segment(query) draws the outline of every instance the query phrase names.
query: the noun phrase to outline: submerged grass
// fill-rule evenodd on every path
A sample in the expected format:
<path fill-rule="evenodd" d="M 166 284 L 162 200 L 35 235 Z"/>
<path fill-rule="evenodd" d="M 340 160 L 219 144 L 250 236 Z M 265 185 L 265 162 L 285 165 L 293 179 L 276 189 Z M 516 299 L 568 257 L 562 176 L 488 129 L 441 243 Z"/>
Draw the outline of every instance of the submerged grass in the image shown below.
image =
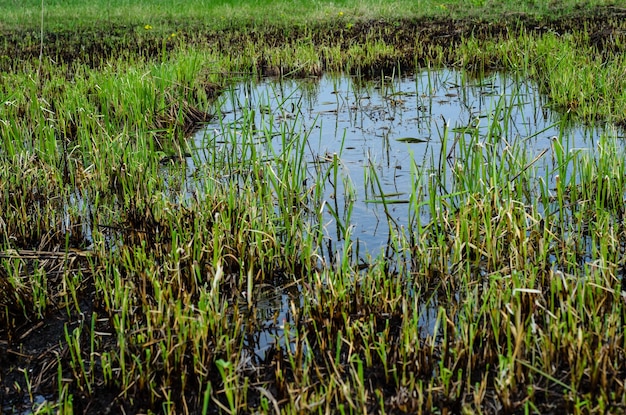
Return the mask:
<path fill-rule="evenodd" d="M 585 121 L 625 122 L 620 10 L 604 9 L 590 17 L 546 21 L 542 30 L 531 30 L 522 16 L 488 31 L 485 26 L 442 39 L 436 34 L 457 33 L 440 19 L 424 33 L 385 4 L 303 4 L 304 14 L 295 13 L 293 3 L 199 7 L 194 21 L 216 25 L 197 34 L 179 30 L 185 10 L 158 2 L 110 9 L 109 18 L 122 26 L 96 43 L 97 29 L 86 34 L 85 52 L 67 51 L 52 41 L 82 27 L 88 16 L 102 15 L 102 5 L 46 4 L 47 48 L 40 66 L 32 49 L 39 41 L 35 35 L 17 42 L 20 61 L 4 59 L 0 115 L 0 245 L 0 351 L 1 411 L 23 411 L 27 406 L 37 413 L 151 412 L 176 413 L 308 412 L 469 413 L 621 413 L 626 405 L 623 380 L 626 375 L 624 287 L 624 162 L 617 134 L 603 134 L 593 155 L 570 148 L 565 126 L 547 151 L 532 155 L 526 143 L 508 138 L 511 102 L 504 100 L 495 107 L 485 129 L 445 127 L 440 138 L 445 150 L 430 172 L 414 163 L 410 229 L 393 229 L 387 253 L 362 264 L 350 232 L 354 190 L 341 168 L 341 154 L 318 160 L 315 170 L 307 167 L 307 136 L 293 132 L 299 108 L 282 108 L 280 120 L 266 107 L 242 108 L 237 122 L 203 138 L 201 149 L 193 148 L 188 135 L 219 112 L 218 90 L 227 94 L 229 83 L 240 77 L 315 75 L 332 68 L 379 75 L 425 63 L 458 65 L 476 70 L 509 69 L 536 79 L 555 107 Z M 19 14 L 4 14 L 3 29 L 32 31 L 39 4 L 23 2 Z M 286 305 L 269 318 L 257 298 L 267 286 L 285 287 Z M 437 18 L 464 15 L 467 1 L 447 6 L 425 2 L 425 13 L 408 4 L 405 11 Z M 337 241 L 325 241 L 324 212 L 331 212 L 337 225 Z M 257 7 L 278 12 L 278 23 L 259 25 Z M 365 171 L 374 194 L 382 193 L 374 167 Z M 541 5 L 515 4 L 518 12 L 534 7 L 539 20 L 547 19 Z M 64 24 L 68 6 L 76 9 L 78 21 Z M 268 117 L 261 129 L 253 120 L 260 111 Z M 493 3 L 470 2 L 478 14 Z M 262 332 L 273 338 L 260 354 Z M 373 15 L 389 19 L 384 25 L 370 21 Z M 615 30 L 603 36 L 599 21 Z M 388 207 L 392 200 L 382 197 L 378 202 Z M 322 200 L 328 188 L 335 198 Z M 460 27 L 475 27 L 471 19 Z"/>

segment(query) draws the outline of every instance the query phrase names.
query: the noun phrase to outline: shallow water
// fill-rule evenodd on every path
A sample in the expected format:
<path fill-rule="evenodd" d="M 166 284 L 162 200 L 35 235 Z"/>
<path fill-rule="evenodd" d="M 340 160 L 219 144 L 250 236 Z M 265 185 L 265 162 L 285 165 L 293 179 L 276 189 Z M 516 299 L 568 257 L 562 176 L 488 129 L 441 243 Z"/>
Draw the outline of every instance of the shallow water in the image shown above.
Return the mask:
<path fill-rule="evenodd" d="M 311 179 L 320 178 L 319 172 L 337 161 L 340 179 L 324 187 L 324 228 L 328 244 L 324 254 L 330 262 L 342 252 L 342 240 L 347 238 L 358 246 L 358 260 L 367 262 L 369 256 L 387 255 L 395 237 L 411 228 L 411 220 L 429 221 L 428 212 L 415 208 L 415 194 L 429 177 L 440 176 L 442 168 L 452 169 L 465 152 L 459 148 L 461 135 L 472 134 L 476 140 L 473 145 L 483 146 L 495 134 L 499 151 L 516 146 L 525 152 L 525 160 L 539 159 L 533 166 L 537 175 L 553 188 L 558 171 L 549 155 L 556 136 L 568 152 L 594 151 L 601 129 L 569 125 L 564 116 L 550 110 L 546 100 L 531 82 L 500 73 L 477 79 L 464 72 L 445 69 L 438 71 L 425 71 L 404 78 L 387 78 L 372 82 L 364 82 L 355 77 L 327 75 L 317 78 L 294 80 L 265 80 L 261 82 L 243 82 L 224 92 L 216 106 L 220 116 L 194 137 L 195 154 L 186 162 L 190 177 L 204 163 L 210 163 L 214 151 L 224 151 L 230 154 L 246 151 L 237 145 L 237 138 L 252 133 L 260 158 L 267 157 L 268 163 L 285 143 L 285 136 L 306 140 L 305 157 Z M 276 343 L 283 347 L 291 343 L 291 336 L 285 327 L 293 322 L 291 308 L 300 306 L 302 299 L 297 290 L 269 287 L 255 291 L 254 322 L 247 330 L 246 342 L 252 360 L 265 358 L 265 352 Z M 437 319 L 438 304 L 423 301 L 420 306 L 420 325 L 431 332 Z M 443 187 L 452 189 L 451 175 L 444 179 Z M 496 132 L 491 130 L 495 124 L 503 129 Z"/>
<path fill-rule="evenodd" d="M 194 137 L 196 149 L 214 148 L 215 144 L 227 146 L 226 138 L 243 128 L 242 119 L 252 116 L 254 128 L 264 137 L 272 137 L 274 146 L 279 146 L 280 136 L 285 133 L 307 137 L 307 157 L 311 172 L 337 157 L 343 179 L 326 189 L 325 199 L 328 207 L 324 220 L 329 246 L 337 246 L 346 235 L 336 223 L 338 217 L 350 231 L 350 236 L 359 246 L 360 256 L 376 256 L 390 243 L 390 235 L 406 230 L 412 214 L 409 202 L 418 182 L 441 169 L 443 163 L 453 165 L 455 155 L 454 142 L 459 134 L 470 134 L 477 129 L 479 138 L 494 133 L 488 129 L 495 123 L 507 129 L 498 132 L 503 147 L 513 142 L 522 142 L 529 160 L 539 156 L 552 146 L 552 137 L 559 137 L 570 151 L 593 149 L 600 130 L 568 125 L 561 115 L 550 111 L 546 101 L 531 82 L 500 73 L 477 79 L 465 72 L 444 69 L 437 71 L 427 70 L 408 77 L 383 79 L 375 82 L 364 82 L 355 77 L 327 75 L 317 78 L 297 80 L 266 80 L 258 83 L 242 82 L 223 94 L 218 105 L 221 116 Z M 539 174 L 553 180 L 547 160 L 537 164 Z M 207 156 L 200 151 L 195 163 L 208 162 Z M 345 198 L 354 201 L 351 212 L 346 206 Z M 422 211 L 416 213 L 425 223 L 428 219 Z M 444 143 L 446 154 L 441 154 Z M 338 215 L 329 214 L 334 209 Z"/>

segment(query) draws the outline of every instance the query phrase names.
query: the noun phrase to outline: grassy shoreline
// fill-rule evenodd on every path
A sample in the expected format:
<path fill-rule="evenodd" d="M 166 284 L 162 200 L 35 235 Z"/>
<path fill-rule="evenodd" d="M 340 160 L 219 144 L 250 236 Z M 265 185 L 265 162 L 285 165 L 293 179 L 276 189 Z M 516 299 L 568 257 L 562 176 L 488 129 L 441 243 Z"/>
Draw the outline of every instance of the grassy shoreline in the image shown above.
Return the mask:
<path fill-rule="evenodd" d="M 346 71 L 373 77 L 423 65 L 464 67 L 479 73 L 505 69 L 536 80 L 556 108 L 586 122 L 626 122 L 623 8 L 602 3 L 566 3 L 558 10 L 507 2 L 403 3 L 314 2 L 237 5 L 228 3 L 196 13 L 158 0 L 135 7 L 123 1 L 91 6 L 46 4 L 44 58 L 40 63 L 36 1 L 13 10 L 0 3 L 0 30 L 4 33 L 0 117 L 0 368 L 0 412 L 36 406 L 34 413 L 151 413 L 373 413 L 548 413 L 620 413 L 626 406 L 623 380 L 626 369 L 624 270 L 626 166 L 617 137 L 608 133 L 599 141 L 597 158 L 569 150 L 565 134 L 552 143 L 550 176 L 539 177 L 523 143 L 503 143 L 496 131 L 507 131 L 506 107 L 496 109 L 487 135 L 444 132 L 441 139 L 454 153 L 458 163 L 428 176 L 412 165 L 416 181 L 411 198 L 415 211 L 426 210 L 431 220 L 394 236 L 395 250 L 413 261 L 406 267 L 385 256 L 374 258 L 366 269 L 353 262 L 349 237 L 335 263 L 323 262 L 323 186 L 350 189 L 338 156 L 325 161 L 313 175 L 306 169 L 306 136 L 292 136 L 289 129 L 258 131 L 250 108 L 221 145 L 204 149 L 210 159 L 190 157 L 188 134 L 214 116 L 216 95 L 236 79 L 269 75 L 314 76 L 323 71 Z M 256 324 L 269 324 L 256 302 L 270 286 L 290 292 L 287 310 L 270 325 L 280 340 L 260 359 L 250 357 Z M 425 308 L 437 311 L 433 332 L 425 332 L 421 319 Z M 195 188 L 189 192 L 186 159 L 193 160 Z M 259 145 L 259 135 L 278 138 L 281 146 Z M 78 20 L 65 19 L 71 9 Z M 398 9 L 411 17 L 401 21 Z"/>
<path fill-rule="evenodd" d="M 43 59 L 47 67 L 66 66 L 66 77 L 70 77 L 75 68 L 98 68 L 104 65 L 134 65 L 137 60 L 162 61 L 194 49 L 216 56 L 209 61 L 215 71 L 224 74 L 241 72 L 259 76 L 270 75 L 304 76 L 325 71 L 347 71 L 373 77 L 392 72 L 397 68 L 410 73 L 416 66 L 447 65 L 467 68 L 479 72 L 495 70 L 519 71 L 532 78 L 542 86 L 558 108 L 567 108 L 586 122 L 606 121 L 624 125 L 626 114 L 618 109 L 624 106 L 622 58 L 626 43 L 623 26 L 624 10 L 616 6 L 592 8 L 590 3 L 563 5 L 564 12 L 545 10 L 533 14 L 511 12 L 492 14 L 483 9 L 482 17 L 470 17 L 477 8 L 469 8 L 457 18 L 433 12 L 441 7 L 428 4 L 414 17 L 364 18 L 349 10 L 358 6 L 346 4 L 346 11 L 324 11 L 323 17 L 309 18 L 307 13 L 282 13 L 273 21 L 257 21 L 258 12 L 251 12 L 244 18 L 220 16 L 219 23 L 194 18 L 188 21 L 170 20 L 168 24 L 161 25 L 148 18 L 130 21 L 100 22 L 78 27 L 67 21 L 51 28 L 44 27 Z M 38 65 L 40 40 L 39 28 L 32 21 L 30 30 L 21 26 L 4 31 L 4 46 L 0 45 L 0 69 L 10 72 L 32 73 Z M 279 3 L 275 8 L 294 7 Z M 317 3 L 313 9 L 327 10 Z"/>

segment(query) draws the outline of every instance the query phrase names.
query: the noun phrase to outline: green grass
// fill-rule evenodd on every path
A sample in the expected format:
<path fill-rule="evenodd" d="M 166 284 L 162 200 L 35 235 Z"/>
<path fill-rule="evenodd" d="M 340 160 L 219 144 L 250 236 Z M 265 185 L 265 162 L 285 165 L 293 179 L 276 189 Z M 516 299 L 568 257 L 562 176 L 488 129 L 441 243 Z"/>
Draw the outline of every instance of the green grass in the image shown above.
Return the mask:
<path fill-rule="evenodd" d="M 239 79 L 279 73 L 286 76 L 315 75 L 328 69 L 376 76 L 426 66 L 452 65 L 477 71 L 507 70 L 536 81 L 555 109 L 569 112 L 572 121 L 625 123 L 622 24 L 593 8 L 604 2 L 567 2 L 554 9 L 535 2 L 221 2 L 122 2 L 45 2 L 43 58 L 39 59 L 40 2 L 0 2 L 0 30 L 5 33 L 0 118 L 0 355 L 2 389 L 10 395 L 9 412 L 40 394 L 49 400 L 36 412 L 85 412 L 97 404 L 128 412 L 346 412 L 487 412 L 494 406 L 505 412 L 619 413 L 624 408 L 624 325 L 623 266 L 625 167 L 618 135 L 608 132 L 599 139 L 595 155 L 571 150 L 566 127 L 547 151 L 531 155 L 526 142 L 504 140 L 515 96 L 493 107 L 486 130 L 445 128 L 439 138 L 452 160 L 432 160 L 437 172 L 411 165 L 415 185 L 408 198 L 413 216 L 408 229 L 392 229 L 392 249 L 361 266 L 349 228 L 356 190 L 342 170 L 341 153 L 309 170 L 306 159 L 308 136 L 274 120 L 263 106 L 243 109 L 236 124 L 221 126 L 222 136 L 205 135 L 201 149 L 193 148 L 188 135 L 220 111 L 220 97 Z M 271 285 L 289 292 L 288 309 L 268 319 L 255 296 Z M 276 339 L 263 360 L 252 359 L 249 348 L 259 324 L 268 324 Z M 334 215 L 341 246 L 328 254 L 323 211 Z M 608 47 L 592 42 L 600 23 L 616 29 Z M 374 195 L 383 193 L 374 167 L 368 165 L 363 172 Z M 491 26 L 514 28 L 507 36 L 485 29 Z M 254 114 L 266 115 L 269 125 L 259 130 Z M 418 30 L 434 18 L 444 29 Z M 53 346 L 38 344 L 33 336 L 49 336 Z M 456 39 L 441 36 L 457 27 L 462 31 Z M 387 209 L 394 200 L 383 197 L 375 200 Z M 584 22 L 572 30 L 562 29 L 569 23 Z M 538 22 L 555 30 L 534 30 Z M 335 198 L 322 200 L 330 188 Z"/>
<path fill-rule="evenodd" d="M 447 2 L 424 0 L 417 2 L 400 0 L 391 3 L 377 0 L 360 1 L 346 0 L 331 2 L 312 0 L 295 2 L 289 1 L 210 1 L 206 0 L 176 1 L 152 0 L 140 2 L 121 0 L 111 0 L 86 3 L 82 1 L 44 0 L 44 19 L 51 28 L 91 27 L 101 25 L 151 25 L 156 31 L 184 27 L 184 22 L 200 22 L 209 23 L 219 28 L 241 23 L 302 24 L 337 19 L 341 20 L 408 19 L 427 17 L 463 18 L 472 17 L 495 19 L 504 11 L 511 14 L 524 13 L 544 17 L 567 13 L 580 8 L 591 8 L 616 3 L 602 0 L 590 1 L 571 0 L 555 5 L 531 1 L 519 2 L 503 0 L 499 1 L 470 0 Z M 10 29 L 18 27 L 36 28 L 40 24 L 42 2 L 38 0 L 19 2 L 4 0 L 0 4 L 2 27 Z"/>

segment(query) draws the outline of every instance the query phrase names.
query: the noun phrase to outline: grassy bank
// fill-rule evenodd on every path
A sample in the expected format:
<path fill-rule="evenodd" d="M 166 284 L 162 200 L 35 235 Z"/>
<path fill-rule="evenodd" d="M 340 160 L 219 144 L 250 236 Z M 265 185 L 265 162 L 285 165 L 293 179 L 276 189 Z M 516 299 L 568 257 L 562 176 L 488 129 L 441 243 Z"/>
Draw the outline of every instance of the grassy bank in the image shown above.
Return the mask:
<path fill-rule="evenodd" d="M 40 2 L 0 3 L 3 40 L 0 122 L 0 350 L 1 412 L 35 408 L 35 413 L 200 413 L 336 413 L 496 413 L 619 413 L 626 407 L 623 272 L 625 167 L 617 134 L 604 134 L 594 155 L 570 149 L 565 126 L 545 156 L 544 176 L 523 142 L 503 142 L 509 103 L 495 109 L 487 135 L 443 130 L 440 138 L 454 162 L 439 162 L 437 172 L 426 172 L 414 163 L 415 186 L 410 197 L 415 216 L 406 232 L 392 235 L 394 254 L 371 259 L 367 266 L 355 262 L 349 224 L 344 222 L 341 254 L 329 259 L 322 215 L 334 202 L 323 199 L 324 189 L 351 189 L 336 156 L 311 171 L 305 158 L 307 136 L 294 134 L 286 122 L 260 131 L 253 118 L 265 108 L 247 108 L 220 139 L 207 137 L 201 149 L 191 147 L 190 134 L 220 114 L 219 97 L 238 79 L 269 75 L 314 76 L 324 71 L 345 71 L 370 77 L 429 66 L 455 65 L 481 74 L 497 68 L 535 79 L 554 107 L 578 121 L 625 123 L 623 9 L 595 3 L 565 3 L 557 9 L 533 3 L 335 2 L 210 3 L 122 2 L 87 4 L 83 2 L 45 2 L 43 56 L 39 57 Z M 262 344 L 268 332 L 277 340 Z"/>
<path fill-rule="evenodd" d="M 587 122 L 604 121 L 624 124 L 622 60 L 624 49 L 624 13 L 621 7 L 597 3 L 565 2 L 557 8 L 530 3 L 522 4 L 469 2 L 444 4 L 428 2 L 406 4 L 358 3 L 283 2 L 239 4 L 235 7 L 227 2 L 209 7 L 200 1 L 183 8 L 167 2 L 144 2 L 140 5 L 114 2 L 86 4 L 69 2 L 44 4 L 43 39 L 41 35 L 41 3 L 27 3 L 17 7 L 6 5 L 0 21 L 4 40 L 0 47 L 0 69 L 10 72 L 31 72 L 38 68 L 40 56 L 52 69 L 60 65 L 68 78 L 76 70 L 97 69 L 112 62 L 132 66 L 138 61 L 166 61 L 188 50 L 203 51 L 216 56 L 206 63 L 209 68 L 222 74 L 221 81 L 230 73 L 301 76 L 328 71 L 346 70 L 372 77 L 399 67 L 406 73 L 417 66 L 442 64 L 467 67 L 475 71 L 516 70 L 529 76 L 542 85 L 557 107 L 569 109 Z"/>
<path fill-rule="evenodd" d="M 44 20 L 51 28 L 71 28 L 115 24 L 133 25 L 143 22 L 153 22 L 152 26 L 173 24 L 177 27 L 200 22 L 204 25 L 210 24 L 218 29 L 229 26 L 233 21 L 238 25 L 242 23 L 276 24 L 282 22 L 289 24 L 308 24 L 342 15 L 368 21 L 379 19 L 411 19 L 427 17 L 443 17 L 455 19 L 473 17 L 495 21 L 507 14 L 527 14 L 541 18 L 560 17 L 573 11 L 588 10 L 601 6 L 612 5 L 616 3 L 603 0 L 584 1 L 570 0 L 554 4 L 538 2 L 490 1 L 469 0 L 446 2 L 427 0 L 416 2 L 399 0 L 392 3 L 373 0 L 360 1 L 344 0 L 330 2 L 307 0 L 298 2 L 286 1 L 262 1 L 252 2 L 193 0 L 185 2 L 182 8 L 180 3 L 162 0 L 149 0 L 140 3 L 126 0 L 112 0 L 87 3 L 77 0 L 44 0 Z M 13 29 L 38 27 L 40 23 L 42 2 L 38 0 L 27 0 L 19 3 L 4 0 L 0 6 L 4 13 L 0 19 L 4 28 Z"/>

